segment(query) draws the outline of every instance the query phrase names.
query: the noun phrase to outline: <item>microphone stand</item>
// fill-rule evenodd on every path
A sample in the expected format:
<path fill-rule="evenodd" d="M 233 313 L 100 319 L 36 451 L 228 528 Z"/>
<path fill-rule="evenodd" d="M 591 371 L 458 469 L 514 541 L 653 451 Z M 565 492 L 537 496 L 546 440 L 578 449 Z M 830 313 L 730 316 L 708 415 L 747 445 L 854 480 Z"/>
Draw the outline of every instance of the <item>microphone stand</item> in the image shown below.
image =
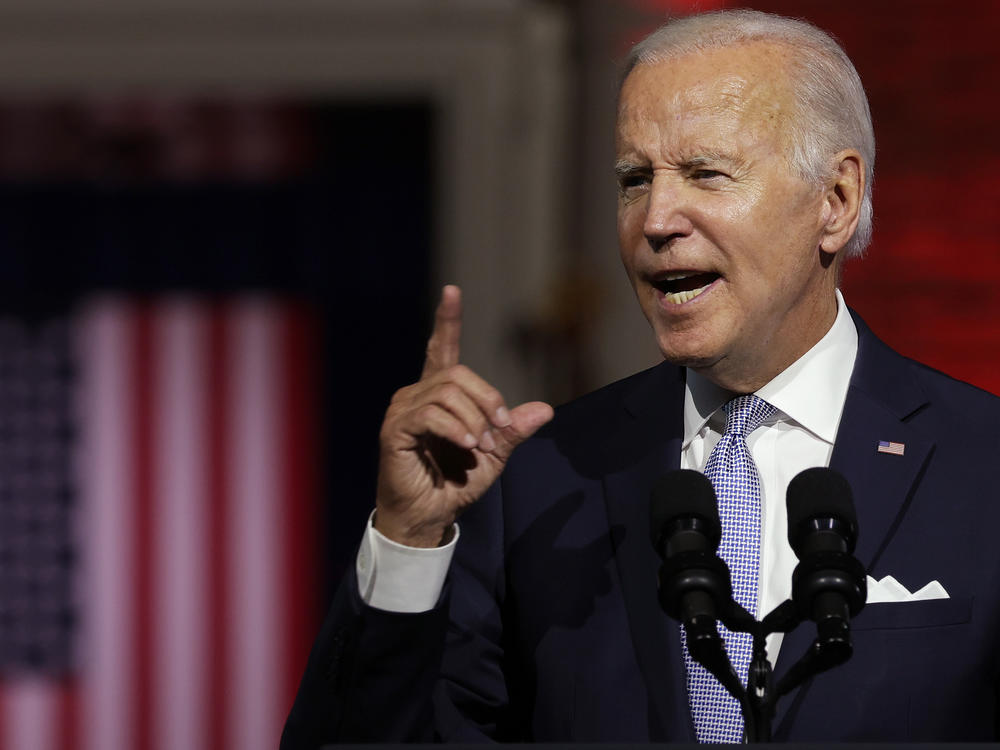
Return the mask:
<path fill-rule="evenodd" d="M 709 616 L 700 615 L 684 622 L 688 651 L 694 660 L 706 668 L 727 691 L 739 702 L 744 719 L 745 732 L 750 736 L 758 733 L 758 713 L 752 704 L 751 694 L 744 690 L 741 680 L 732 666 L 725 649 L 725 644 L 718 632 L 716 620 Z"/>
<path fill-rule="evenodd" d="M 848 616 L 836 616 L 817 620 L 817 639 L 776 685 L 766 649 L 766 638 L 773 633 L 789 633 L 804 621 L 800 607 L 792 600 L 785 600 L 761 621 L 757 621 L 745 608 L 730 599 L 729 606 L 719 618 L 730 631 L 748 633 L 753 637 L 752 655 L 745 688 L 731 665 L 714 618 L 702 615 L 682 619 L 687 637 L 688 649 L 693 659 L 706 668 L 740 704 L 747 741 L 754 743 L 771 741 L 773 721 L 778 700 L 808 679 L 847 661 L 853 652 Z"/>
<path fill-rule="evenodd" d="M 741 606 L 734 601 L 729 614 L 721 620 L 730 631 L 749 633 L 753 639 L 751 660 L 748 669 L 746 689 L 738 682 L 740 696 L 724 686 L 740 703 L 744 719 L 745 732 L 748 742 L 769 742 L 772 738 L 772 725 L 778 699 L 811 674 L 803 670 L 801 679 L 793 684 L 786 684 L 788 680 L 783 680 L 775 688 L 773 669 L 767 654 L 766 637 L 775 632 L 787 633 L 799 625 L 801 620 L 793 601 L 786 600 L 759 622 L 755 619 Z"/>

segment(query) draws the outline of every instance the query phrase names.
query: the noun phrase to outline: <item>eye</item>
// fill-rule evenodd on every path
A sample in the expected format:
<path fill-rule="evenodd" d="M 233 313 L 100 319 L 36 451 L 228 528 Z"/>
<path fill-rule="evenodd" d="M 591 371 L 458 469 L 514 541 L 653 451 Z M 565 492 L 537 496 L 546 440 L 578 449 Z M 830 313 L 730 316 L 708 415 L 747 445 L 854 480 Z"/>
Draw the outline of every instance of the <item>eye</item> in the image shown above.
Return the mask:
<path fill-rule="evenodd" d="M 705 180 L 711 180 L 728 176 L 720 171 L 709 169 L 698 169 L 693 171 L 691 175 L 693 179 L 702 181 Z"/>
<path fill-rule="evenodd" d="M 648 187 L 651 182 L 651 174 L 637 170 L 627 172 L 619 175 L 618 180 L 618 185 L 619 193 L 624 196 L 630 196 Z"/>

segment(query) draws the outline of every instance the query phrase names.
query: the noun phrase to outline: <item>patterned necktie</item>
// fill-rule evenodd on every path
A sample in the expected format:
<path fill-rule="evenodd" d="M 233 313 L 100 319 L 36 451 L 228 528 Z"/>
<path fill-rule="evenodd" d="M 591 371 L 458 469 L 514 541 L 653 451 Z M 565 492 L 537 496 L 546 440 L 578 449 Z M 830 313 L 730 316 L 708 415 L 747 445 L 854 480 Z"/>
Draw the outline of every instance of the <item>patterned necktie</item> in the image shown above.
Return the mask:
<path fill-rule="evenodd" d="M 710 455 L 704 472 L 714 486 L 718 500 L 722 530 L 722 537 L 718 553 L 730 568 L 735 600 L 756 618 L 761 515 L 760 511 L 761 491 L 760 478 L 745 438 L 774 413 L 775 408 L 754 394 L 735 397 L 723 406 L 727 419 L 724 433 Z M 687 688 L 698 741 L 704 743 L 740 743 L 743 735 L 743 720 L 739 704 L 707 670 L 689 656 L 682 627 L 683 649 L 687 671 Z M 720 623 L 719 627 L 731 662 L 744 685 L 752 652 L 752 637 L 748 634 L 731 632 Z"/>

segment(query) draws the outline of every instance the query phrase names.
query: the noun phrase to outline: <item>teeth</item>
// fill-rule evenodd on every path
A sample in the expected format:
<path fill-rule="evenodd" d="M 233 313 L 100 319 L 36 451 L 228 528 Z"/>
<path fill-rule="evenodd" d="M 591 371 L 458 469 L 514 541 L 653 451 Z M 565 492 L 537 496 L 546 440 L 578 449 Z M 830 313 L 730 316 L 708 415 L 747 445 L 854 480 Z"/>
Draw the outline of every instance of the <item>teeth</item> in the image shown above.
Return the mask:
<path fill-rule="evenodd" d="M 672 304 L 682 304 L 691 300 L 698 296 L 707 289 L 711 285 L 706 285 L 697 289 L 672 293 L 665 293 L 664 297 L 666 301 Z"/>
<path fill-rule="evenodd" d="M 669 273 L 663 277 L 668 281 L 672 281 L 684 279 L 696 274 L 692 272 L 678 272 L 676 273 Z"/>

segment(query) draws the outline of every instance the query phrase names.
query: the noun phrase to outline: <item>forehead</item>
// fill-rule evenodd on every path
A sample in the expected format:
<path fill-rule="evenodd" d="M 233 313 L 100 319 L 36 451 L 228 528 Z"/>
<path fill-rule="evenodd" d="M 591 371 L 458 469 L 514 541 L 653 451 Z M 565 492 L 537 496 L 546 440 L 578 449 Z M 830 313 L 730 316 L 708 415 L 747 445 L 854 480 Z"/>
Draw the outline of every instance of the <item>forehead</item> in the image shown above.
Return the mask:
<path fill-rule="evenodd" d="M 641 64 L 632 70 L 623 84 L 619 102 L 617 133 L 619 151 L 636 147 L 654 147 L 652 141 L 669 142 L 696 139 L 727 141 L 737 145 L 766 142 L 780 148 L 785 145 L 788 125 L 793 116 L 794 104 L 788 73 L 788 50 L 780 45 L 768 42 L 754 42 L 692 53 L 658 62 Z"/>

